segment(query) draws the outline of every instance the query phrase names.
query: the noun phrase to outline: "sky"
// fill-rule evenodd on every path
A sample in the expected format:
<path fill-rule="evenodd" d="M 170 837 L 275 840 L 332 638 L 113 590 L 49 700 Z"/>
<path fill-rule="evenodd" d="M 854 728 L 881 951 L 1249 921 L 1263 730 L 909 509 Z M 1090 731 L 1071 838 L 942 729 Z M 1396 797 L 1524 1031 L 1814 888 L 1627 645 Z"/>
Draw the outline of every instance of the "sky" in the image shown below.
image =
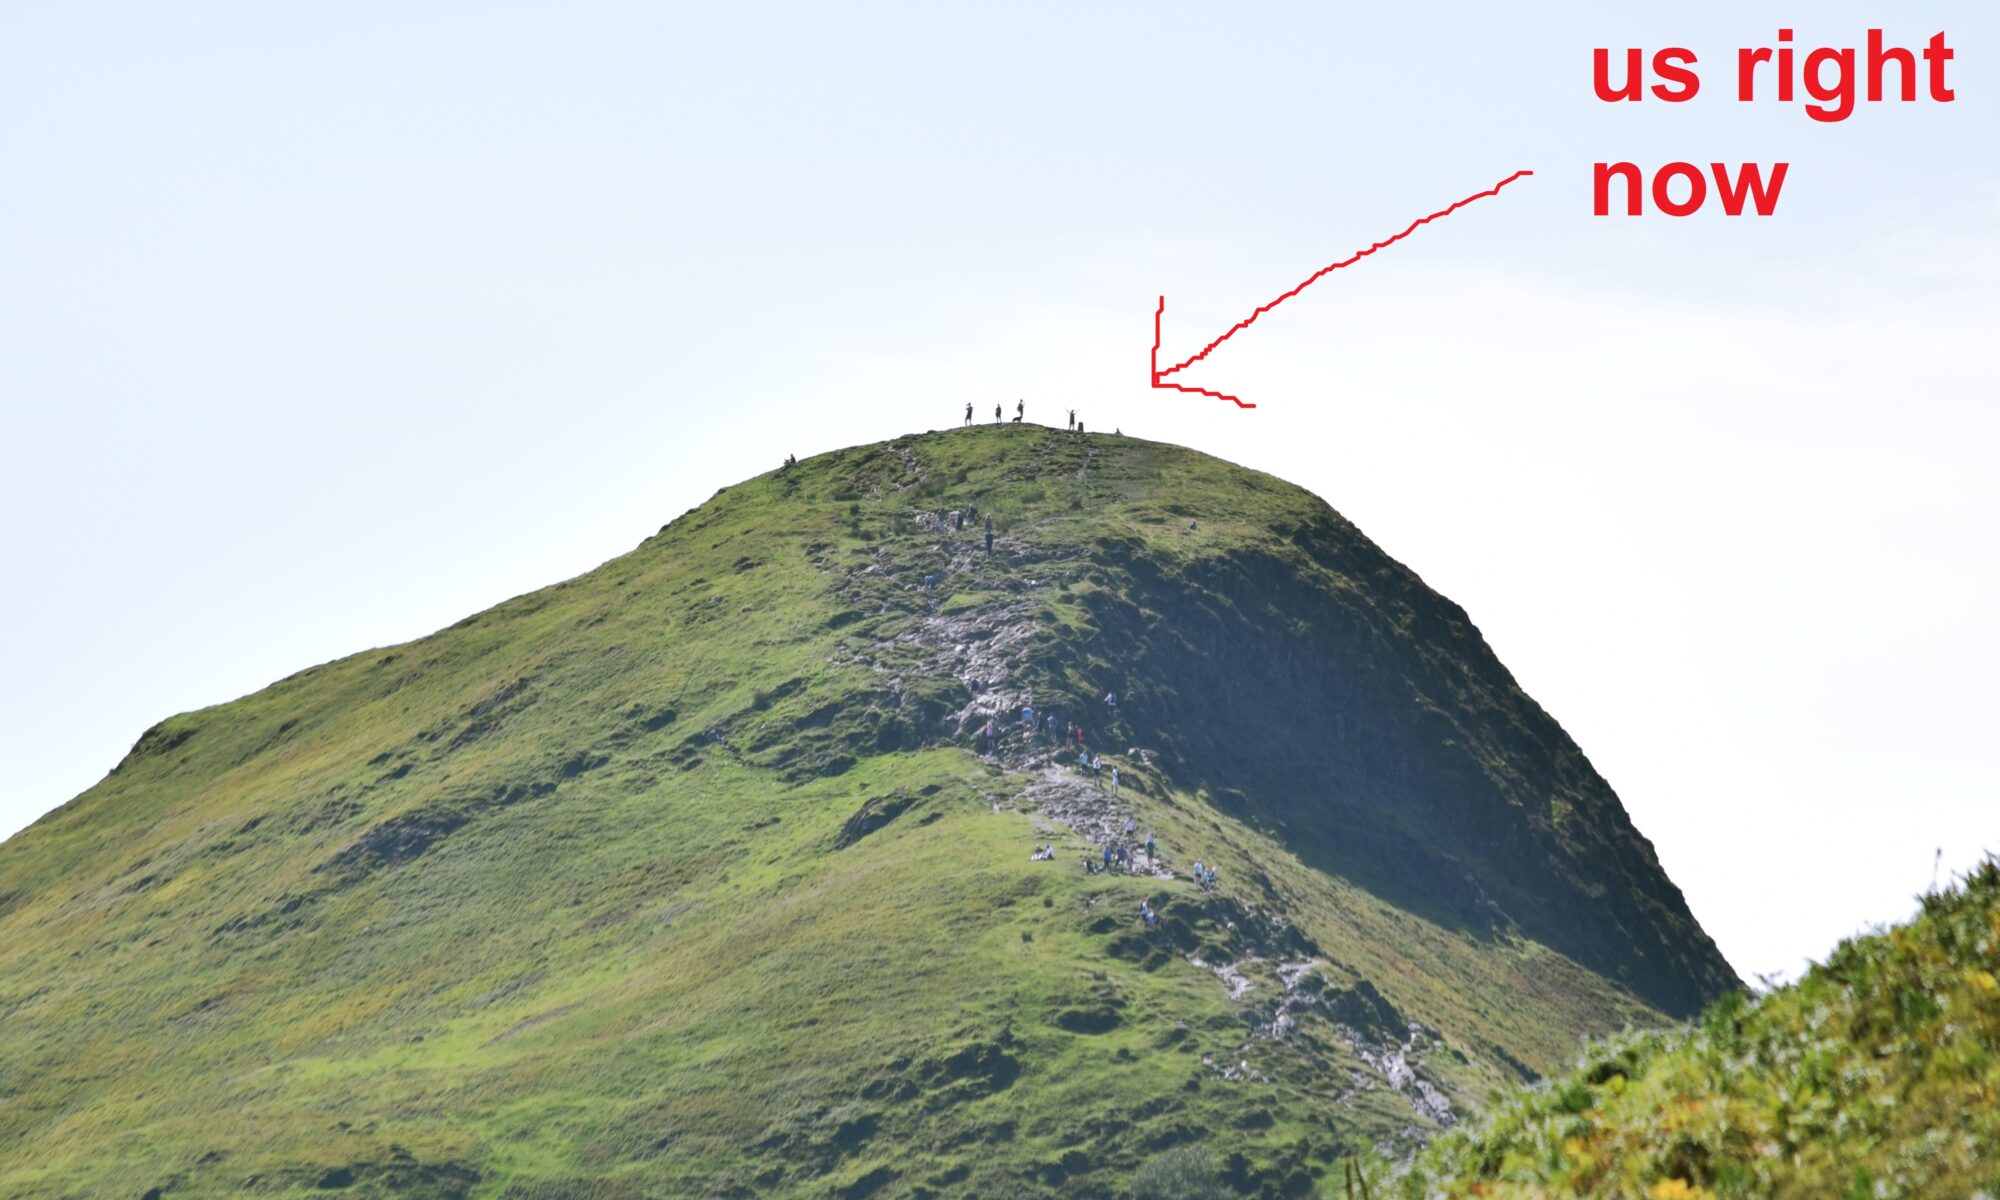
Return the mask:
<path fill-rule="evenodd" d="M 720 488 L 799 456 L 957 423 L 965 401 L 1186 444 L 1308 486 L 1467 611 L 1517 678 L 1583 745 L 1739 972 L 1788 976 L 1851 933 L 1908 916 L 1917 892 L 2000 845 L 1991 760 L 2000 639 L 1988 602 L 1999 582 L 2000 130 L 1992 93 L 2000 20 L 1986 3 L 1206 5 L 0 3 L 0 779 L 0 837 L 87 789 L 159 718 L 237 697 L 311 664 L 411 638 L 614 557 Z M 1812 121 L 1797 100 L 1735 100 L 1734 53 L 1792 27 L 1797 48 L 1862 46 L 1871 25 L 1908 47 L 1946 32 L 1955 101 L 1863 104 L 1842 123 Z M 1773 216 L 1593 217 L 1594 161 L 1791 164 Z M 1177 360 L 1310 273 L 1522 168 L 1536 173 L 1292 298 L 1182 378 L 1256 401 L 1254 410 L 1148 388 L 1144 364 L 1161 295 L 1166 357 Z M 1592 48 L 1693 49 L 1704 87 L 1689 103 L 1600 103 L 1591 93 Z"/>

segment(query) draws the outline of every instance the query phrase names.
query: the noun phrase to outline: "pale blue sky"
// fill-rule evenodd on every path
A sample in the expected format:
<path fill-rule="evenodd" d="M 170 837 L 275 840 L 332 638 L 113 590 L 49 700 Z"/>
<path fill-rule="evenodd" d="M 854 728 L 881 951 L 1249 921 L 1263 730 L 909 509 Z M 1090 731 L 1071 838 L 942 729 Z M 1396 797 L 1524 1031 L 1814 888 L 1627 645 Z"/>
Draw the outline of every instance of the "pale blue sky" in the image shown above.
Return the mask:
<path fill-rule="evenodd" d="M 1514 672 L 1592 754 L 1740 970 L 1789 969 L 1865 923 L 1905 916 L 1940 844 L 1957 865 L 2000 840 L 1990 761 L 2000 640 L 1988 615 L 1995 584 L 2000 201 L 1991 4 L 1635 5 L 549 5 L 0 4 L 0 728 L 0 835 L 94 783 L 150 723 L 364 647 L 406 639 L 614 556 L 718 488 L 799 454 L 955 423 L 963 403 L 1028 400 L 1031 420 L 1079 406 L 1091 425 L 1188 443 L 1311 486 L 1470 612 Z M 1870 22 L 1911 46 L 1943 28 L 1958 51 L 1955 104 L 1878 105 L 1826 126 L 1791 105 L 1734 103 L 1730 55 L 1794 25 L 1797 45 L 1859 45 Z M 1777 217 L 1601 220 L 1588 216 L 1589 165 L 1598 158 L 1791 161 Z M 1523 166 L 1537 175 L 1314 287 L 1188 376 L 1261 402 L 1255 414 L 1143 387 L 1153 297 L 1168 295 L 1167 351 L 1185 353 L 1311 271 Z M 1701 54 L 1705 91 L 1692 104 L 1601 105 L 1589 95 L 1590 48 L 1675 43 Z"/>

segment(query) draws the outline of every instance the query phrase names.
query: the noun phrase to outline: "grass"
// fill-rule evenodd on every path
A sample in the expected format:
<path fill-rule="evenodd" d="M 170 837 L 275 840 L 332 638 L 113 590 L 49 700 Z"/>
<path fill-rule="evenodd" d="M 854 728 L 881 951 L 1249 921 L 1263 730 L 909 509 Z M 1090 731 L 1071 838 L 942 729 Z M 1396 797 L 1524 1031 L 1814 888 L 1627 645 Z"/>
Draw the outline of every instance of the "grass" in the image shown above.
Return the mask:
<path fill-rule="evenodd" d="M 1428 1069 L 1463 1112 L 1518 1075 L 1568 1060 L 1579 1037 L 1657 1021 L 1682 993 L 1638 973 L 1663 956 L 1617 951 L 1618 925 L 1557 927 L 1515 900 L 1616 848 L 1616 885 L 1665 924 L 1629 926 L 1700 967 L 1713 952 L 1589 766 L 1439 600 L 1306 492 L 1175 447 L 1014 427 L 924 436 L 820 457 L 724 490 L 620 559 L 417 640 L 306 670 L 236 702 L 162 721 L 103 782 L 0 847 L 0 1196 L 369 1195 L 478 1197 L 1124 1195 L 1138 1166 L 1173 1145 L 1202 1144 L 1235 1192 L 1297 1195 L 1364 1147 L 1429 1127 L 1394 1090 L 1351 1084 L 1372 1070 L 1317 1007 L 1282 1041 L 1248 1035 L 1282 988 L 1268 963 L 1242 962 L 1255 988 L 1235 1001 L 1214 975 L 1136 928 L 1142 897 L 1213 955 L 1257 921 L 1307 942 L 1327 988 L 1368 984 L 1442 1043 Z M 930 611 L 917 581 L 949 558 L 911 511 L 973 502 L 1022 547 L 947 575 L 935 600 L 946 616 L 1026 603 L 1036 699 L 1084 714 L 1122 770 L 1138 816 L 1175 860 L 1220 866 L 1221 899 L 1186 883 L 1083 874 L 1072 838 L 1055 864 L 1027 861 L 1046 833 L 1016 807 L 1026 781 L 949 733 L 943 717 L 971 697 L 904 635 Z M 1440 756 L 1428 713 L 1444 713 L 1496 768 L 1455 765 L 1416 791 L 1367 758 L 1260 776 L 1229 751 L 1339 744 L 1316 723 L 1339 709 L 1410 763 Z M 1463 856 L 1465 808 L 1528 850 L 1518 879 Z M 1364 835 L 1399 839 L 1405 892 L 1347 868 Z M 1211 693 L 1218 667 L 1281 681 L 1284 661 L 1320 664 L 1256 695 Z M 1490 889 L 1477 921 L 1427 891 L 1469 878 Z M 1375 689 L 1322 696 L 1315 680 L 1355 673 Z M 854 819 L 871 804 L 895 819 L 853 841 Z M 1113 687 L 1126 697 L 1117 715 L 1091 708 Z M 1556 832 L 1545 817 L 1558 792 L 1570 812 Z"/>
<path fill-rule="evenodd" d="M 1482 1128 L 1444 1140 L 1424 1155 L 1387 1195 L 1506 1198 L 1574 1196 L 1702 1200 L 1744 1197 L 1821 1197 L 1860 1200 L 2000 1195 L 2000 890 L 2000 865 L 1989 859 L 1961 885 L 1926 897 L 1921 913 L 1909 924 L 1847 941 L 1803 979 L 1758 999 L 1732 993 L 1688 1026 L 1627 1035 L 1595 1045 L 1573 1071 L 1497 1106 Z"/>

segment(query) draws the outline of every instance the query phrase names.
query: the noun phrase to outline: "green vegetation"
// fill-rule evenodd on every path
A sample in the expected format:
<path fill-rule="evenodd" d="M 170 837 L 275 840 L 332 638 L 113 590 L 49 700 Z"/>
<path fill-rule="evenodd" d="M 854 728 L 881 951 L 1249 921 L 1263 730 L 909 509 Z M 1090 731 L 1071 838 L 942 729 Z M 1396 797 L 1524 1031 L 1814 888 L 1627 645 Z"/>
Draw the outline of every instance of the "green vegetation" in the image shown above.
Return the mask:
<path fill-rule="evenodd" d="M 0 846 L 0 1196 L 352 1195 L 537 1200 L 655 1196 L 1128 1196 L 1162 1152 L 1197 1143 L 1233 1194 L 1309 1194 L 1371 1144 L 1411 1147 L 1512 1081 L 1570 1059 L 1580 1038 L 1691 1011 L 1736 984 L 1601 778 L 1498 664 L 1463 615 L 1306 492 L 1193 452 L 1124 438 L 1009 427 L 938 433 L 821 456 L 727 489 L 618 560 L 415 641 L 306 670 L 238 701 L 161 721 L 99 785 Z M 1012 719 L 1027 696 L 1082 722 L 1123 780 L 1115 805 Z M 1079 859 L 1128 814 L 1156 834 L 1172 875 L 1084 873 Z M 999 515 L 996 554 L 932 514 L 971 503 Z M 1196 858 L 1221 869 L 1214 894 L 1187 882 Z M 978 735 L 996 713 L 1004 736 L 989 754 Z"/>
<path fill-rule="evenodd" d="M 1480 1129 L 1443 1138 L 1400 1181 L 1401 1196 L 1516 1198 L 1559 1196 L 1680 1198 L 1779 1197 L 1891 1200 L 2000 1194 L 2000 867 L 1989 860 L 1962 885 L 1928 897 L 1912 923 L 1848 941 L 1801 980 L 1754 1001 L 1738 992 L 1723 998 L 1690 1027 L 1618 1037 L 1596 1046 L 1574 1072 L 1498 1106 Z"/>
<path fill-rule="evenodd" d="M 1197 1146 L 1181 1146 L 1163 1152 L 1146 1161 L 1133 1176 L 1133 1200 L 1227 1200 L 1230 1194 L 1221 1183 L 1205 1151 Z"/>

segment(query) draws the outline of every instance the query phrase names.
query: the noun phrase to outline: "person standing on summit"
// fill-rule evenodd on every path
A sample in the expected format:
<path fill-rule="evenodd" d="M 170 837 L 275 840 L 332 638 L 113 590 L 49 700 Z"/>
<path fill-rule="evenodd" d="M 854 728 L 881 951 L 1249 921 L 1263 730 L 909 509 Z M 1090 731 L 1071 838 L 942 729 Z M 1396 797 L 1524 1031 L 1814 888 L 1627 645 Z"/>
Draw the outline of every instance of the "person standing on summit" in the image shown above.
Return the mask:
<path fill-rule="evenodd" d="M 969 426 L 973 420 L 973 411 L 974 407 L 972 402 L 967 402 L 965 407 L 964 424 Z"/>
<path fill-rule="evenodd" d="M 1017 399 L 1017 414 L 1014 419 L 1015 423 L 1020 423 L 1024 419 L 1025 407 L 1025 403 L 1024 399 Z"/>
<path fill-rule="evenodd" d="M 995 411 L 995 422 L 1000 423 L 1003 419 L 1003 408 L 1001 404 L 996 404 Z"/>

